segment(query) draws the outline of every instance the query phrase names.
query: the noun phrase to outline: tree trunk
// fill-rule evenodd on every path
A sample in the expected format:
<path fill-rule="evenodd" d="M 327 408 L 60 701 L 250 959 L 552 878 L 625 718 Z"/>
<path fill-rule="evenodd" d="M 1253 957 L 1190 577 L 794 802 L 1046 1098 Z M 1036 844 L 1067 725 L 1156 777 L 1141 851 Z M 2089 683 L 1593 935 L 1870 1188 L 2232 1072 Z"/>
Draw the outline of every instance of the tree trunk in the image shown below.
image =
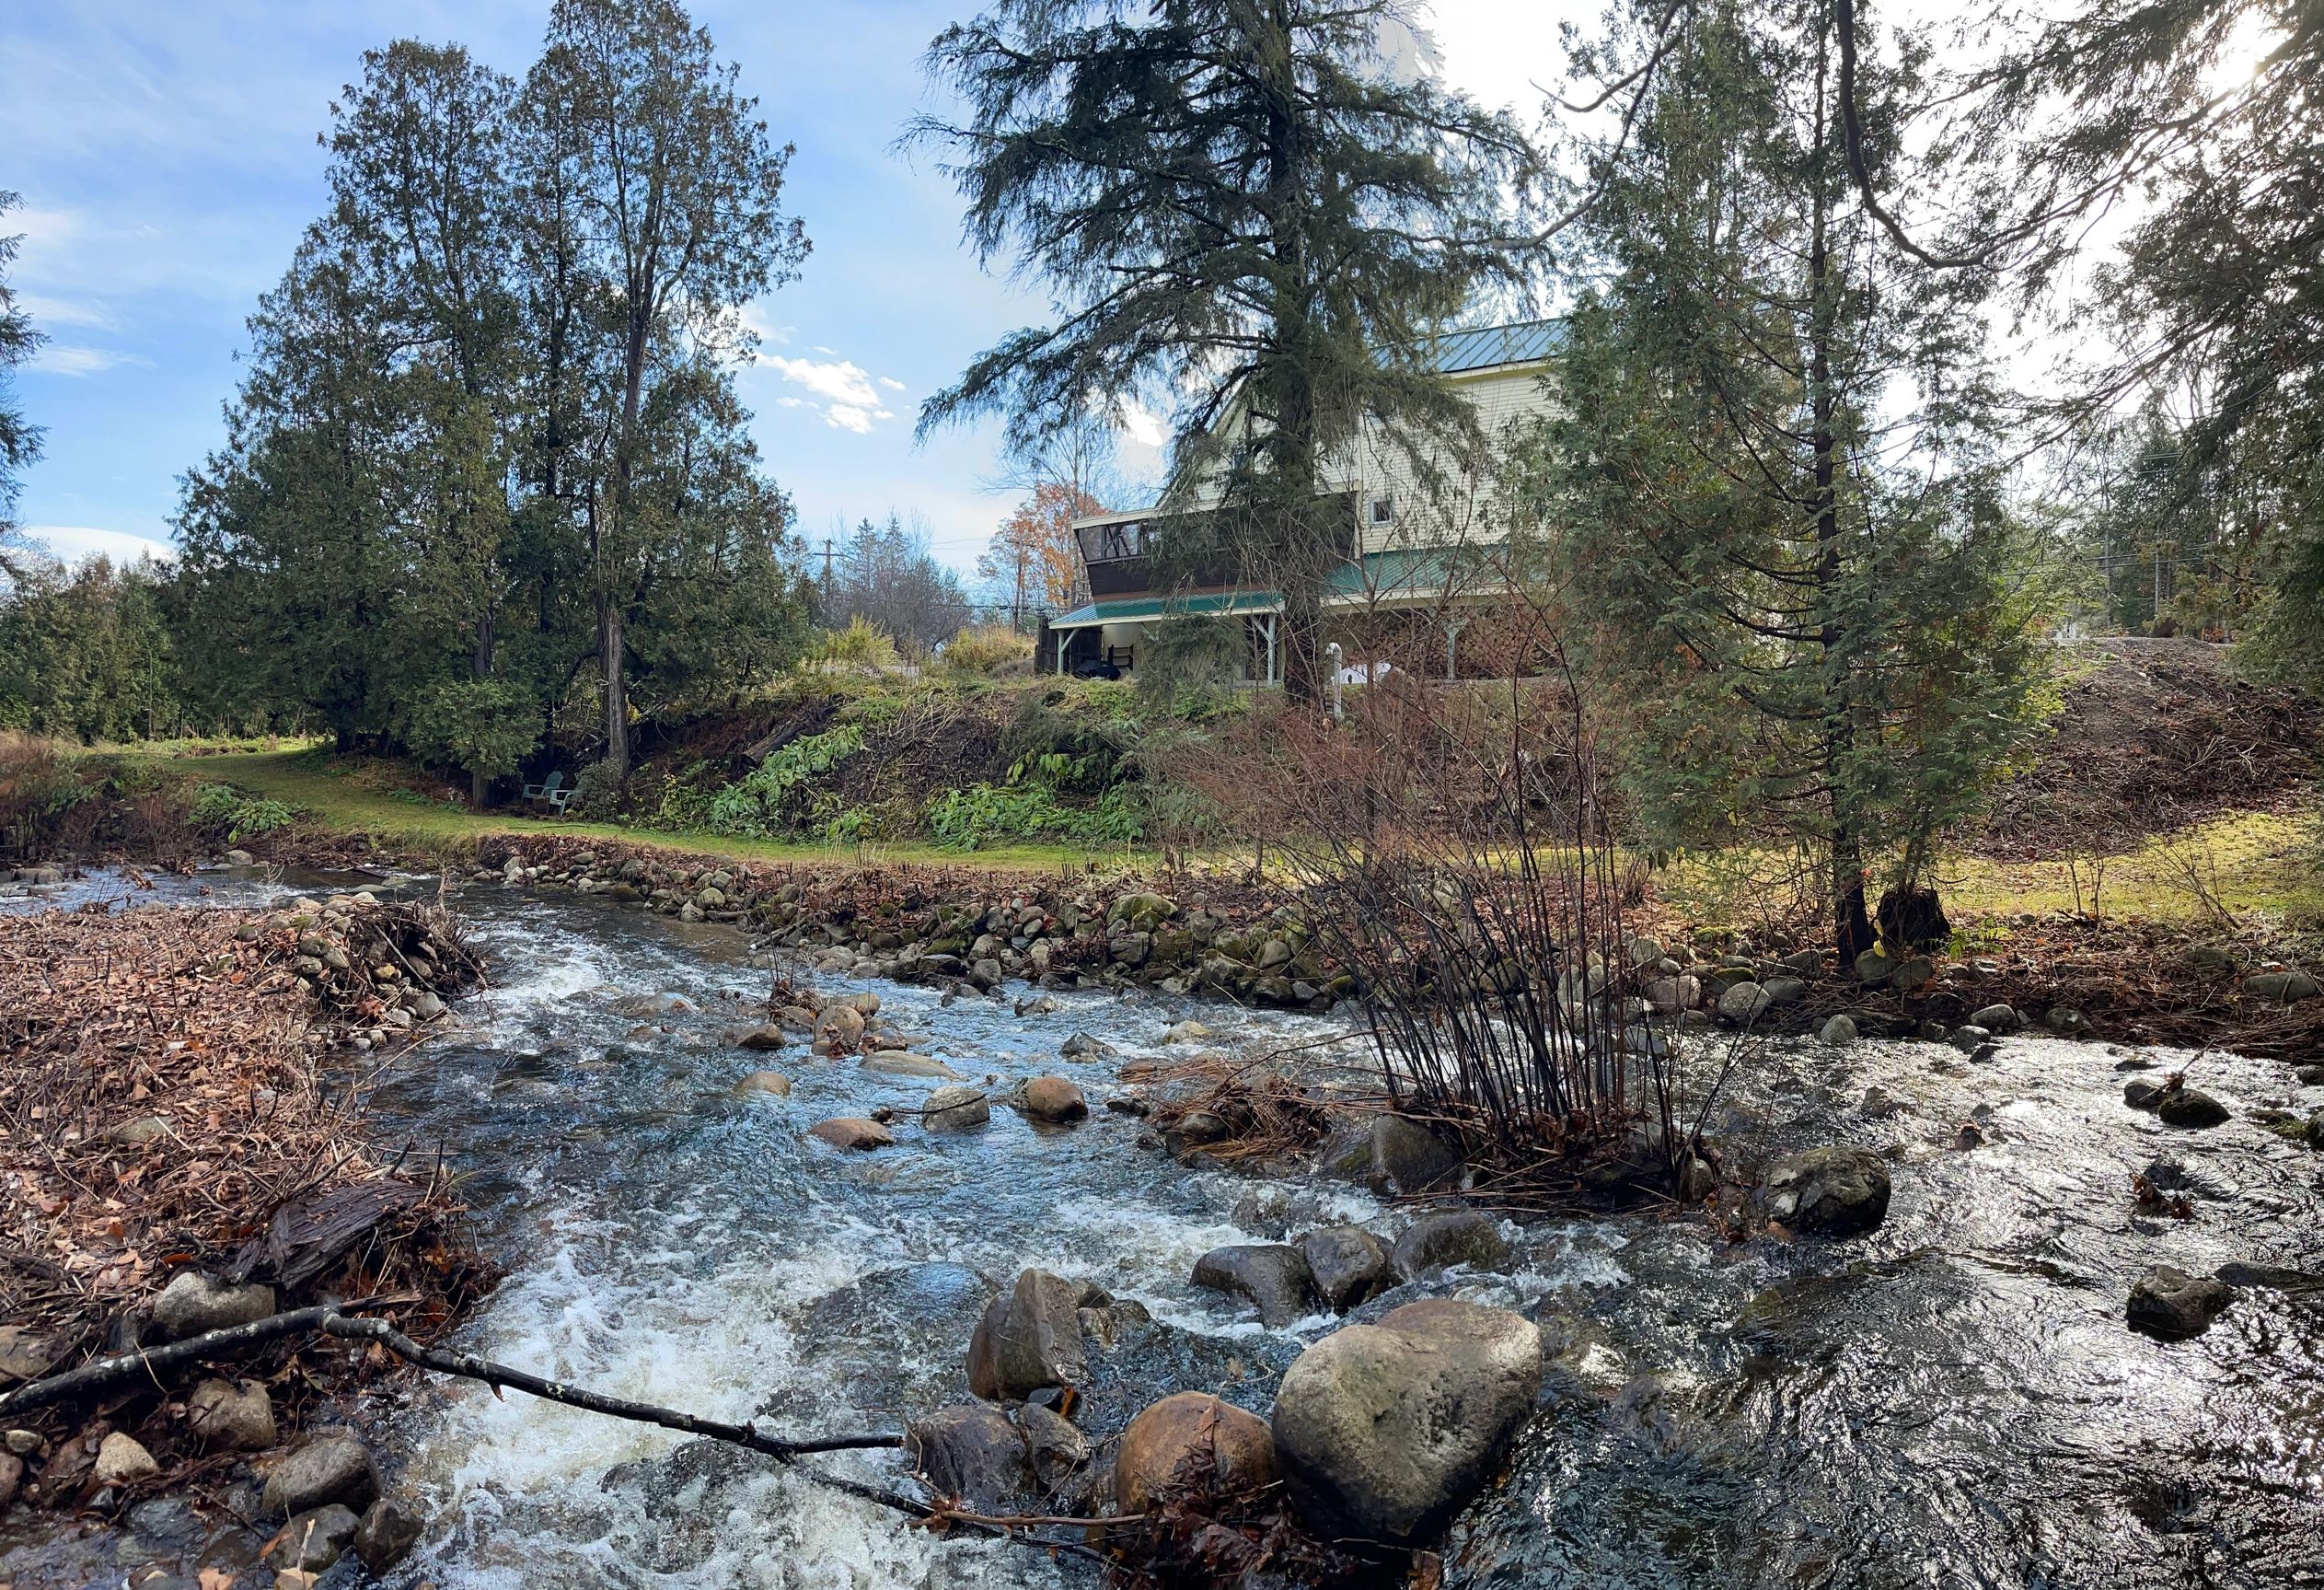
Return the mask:
<path fill-rule="evenodd" d="M 619 601 L 602 592 L 595 600 L 599 654 L 604 690 L 604 716 L 607 745 L 605 760 L 616 789 L 625 784 L 630 768 L 630 748 L 623 656 L 623 622 Z"/>
<path fill-rule="evenodd" d="M 1810 292 L 1809 368 L 1817 554 L 1815 578 L 1818 604 L 1823 614 L 1817 639 L 1824 658 L 1821 676 L 1827 681 L 1821 761 L 1832 811 L 1830 852 L 1834 946 L 1844 972 L 1876 941 L 1866 910 L 1862 843 L 1844 782 L 1856 728 L 1846 663 L 1834 661 L 1846 639 L 1846 630 L 1833 614 L 1843 580 L 1840 515 L 1837 494 L 1836 397 L 1831 355 L 1838 292 L 1830 249 L 1831 191 L 1839 155 L 1828 149 L 1833 126 L 1826 99 L 1826 59 L 1820 50 L 1816 79 L 1817 145 L 1831 157 L 1817 176 L 1808 270 Z"/>

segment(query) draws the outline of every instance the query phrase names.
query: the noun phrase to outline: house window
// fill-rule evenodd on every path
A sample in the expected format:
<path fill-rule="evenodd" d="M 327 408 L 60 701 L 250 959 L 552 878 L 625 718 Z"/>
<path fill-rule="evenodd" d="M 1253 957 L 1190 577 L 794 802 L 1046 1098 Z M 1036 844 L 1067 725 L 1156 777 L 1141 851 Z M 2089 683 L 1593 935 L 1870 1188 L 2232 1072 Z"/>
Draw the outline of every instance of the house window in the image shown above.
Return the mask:
<path fill-rule="evenodd" d="M 1394 521 L 1395 514 L 1393 496 L 1389 494 L 1381 494 L 1370 497 L 1369 505 L 1369 523 L 1374 527 L 1391 526 Z"/>

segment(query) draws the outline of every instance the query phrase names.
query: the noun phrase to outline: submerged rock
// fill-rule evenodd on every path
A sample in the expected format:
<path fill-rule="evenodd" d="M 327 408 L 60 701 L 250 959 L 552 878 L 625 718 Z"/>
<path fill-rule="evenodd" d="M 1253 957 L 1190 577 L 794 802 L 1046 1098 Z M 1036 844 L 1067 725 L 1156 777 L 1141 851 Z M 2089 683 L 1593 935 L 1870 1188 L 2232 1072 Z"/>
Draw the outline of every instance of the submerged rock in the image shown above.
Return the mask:
<path fill-rule="evenodd" d="M 1533 1323 L 1511 1312 L 1441 1298 L 1391 1310 L 1376 1326 L 1349 1326 L 1307 1349 L 1283 1376 L 1271 1421 L 1276 1450 L 1292 1503 L 1312 1530 L 1324 1538 L 1406 1542 L 1441 1526 L 1484 1483 L 1531 1412 L 1543 1375 L 1542 1338 Z"/>
<path fill-rule="evenodd" d="M 1306 1260 L 1318 1296 L 1335 1311 L 1346 1312 L 1391 1282 L 1388 1251 L 1377 1236 L 1359 1226 L 1343 1225 L 1312 1232 L 1301 1238 L 1298 1247 Z"/>
<path fill-rule="evenodd" d="M 1509 1259 L 1509 1249 L 1495 1221 L 1476 1211 L 1455 1211 L 1418 1219 L 1398 1237 L 1390 1254 L 1390 1267 L 1399 1281 L 1410 1281 L 1427 1273 L 1463 1265 L 1488 1271 L 1505 1269 Z"/>
<path fill-rule="evenodd" d="M 739 1080 L 734 1086 L 734 1093 L 743 1096 L 768 1096 L 777 1097 L 788 1097 L 792 1088 L 792 1079 L 780 1073 L 769 1070 L 763 1070 L 752 1073 Z"/>
<path fill-rule="evenodd" d="M 1885 1218 L 1891 1192 L 1890 1176 L 1877 1154 L 1853 1145 L 1830 1145 L 1782 1157 L 1770 1169 L 1762 1196 L 1768 1214 L 1794 1231 L 1839 1236 L 1873 1229 Z"/>
<path fill-rule="evenodd" d="M 1251 1494 L 1275 1482 L 1277 1467 L 1274 1435 L 1268 1423 L 1249 1411 L 1205 1392 L 1181 1392 L 1151 1404 L 1133 1418 L 1120 1438 L 1114 1474 L 1116 1498 L 1122 1514 L 1141 1514 L 1165 1500 L 1190 1503 L 1207 1513 L 1217 1513 L 1221 1503 Z"/>
<path fill-rule="evenodd" d="M 2159 1264 L 2149 1271 L 2132 1286 L 2126 1307 L 2126 1319 L 2132 1329 L 2166 1340 L 2186 1340 L 2203 1334 L 2235 1298 L 2237 1289 L 2213 1277 L 2193 1277 L 2175 1267 Z"/>
<path fill-rule="evenodd" d="M 790 1040 L 780 1026 L 770 1024 L 744 1033 L 736 1040 L 737 1047 L 749 1050 L 761 1051 L 776 1050 L 785 1047 Z"/>
<path fill-rule="evenodd" d="M 1263 1325 L 1278 1329 L 1312 1312 L 1314 1296 L 1313 1276 L 1301 1248 L 1281 1245 L 1234 1245 L 1212 1250 L 1196 1262 L 1190 1278 L 1193 1284 L 1241 1296 L 1256 1306 Z"/>

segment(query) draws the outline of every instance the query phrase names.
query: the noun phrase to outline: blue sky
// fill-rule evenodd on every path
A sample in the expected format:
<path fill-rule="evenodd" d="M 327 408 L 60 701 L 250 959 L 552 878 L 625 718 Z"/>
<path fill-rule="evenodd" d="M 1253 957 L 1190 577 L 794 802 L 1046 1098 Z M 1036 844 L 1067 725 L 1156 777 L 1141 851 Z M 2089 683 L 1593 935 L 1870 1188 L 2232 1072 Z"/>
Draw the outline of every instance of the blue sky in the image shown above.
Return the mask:
<path fill-rule="evenodd" d="M 536 54 L 548 1 L 347 0 L 42 0 L 0 8 L 0 55 L 8 60 L 8 92 L 0 98 L 0 185 L 24 198 L 0 226 L 27 238 L 12 281 L 52 342 L 17 382 L 22 405 L 47 431 L 46 456 L 29 474 L 18 516 L 61 555 L 133 552 L 168 538 L 180 475 L 222 439 L 220 407 L 236 384 L 246 315 L 286 263 L 302 226 L 322 208 L 328 103 L 359 72 L 362 51 L 400 36 L 457 41 L 498 68 L 519 75 Z M 815 244 L 801 278 L 754 306 L 768 342 L 741 384 L 768 469 L 792 494 L 809 541 L 864 515 L 918 515 L 940 557 L 965 569 L 1007 506 L 986 484 L 997 471 L 994 428 L 946 432 L 916 447 L 910 432 L 917 405 L 1003 331 L 1046 318 L 1042 298 L 980 271 L 959 239 L 960 202 L 930 157 L 894 150 L 902 125 L 930 102 L 919 57 L 935 32 L 971 7 L 925 0 L 696 0 L 690 10 L 742 73 L 776 135 L 797 145 L 787 193 Z M 1496 103 L 1535 100 L 1528 83 L 1554 76 L 1555 5 L 1440 0 L 1433 21 L 1450 76 Z M 1151 473 L 1160 454 L 1129 440 L 1125 465 Z"/>

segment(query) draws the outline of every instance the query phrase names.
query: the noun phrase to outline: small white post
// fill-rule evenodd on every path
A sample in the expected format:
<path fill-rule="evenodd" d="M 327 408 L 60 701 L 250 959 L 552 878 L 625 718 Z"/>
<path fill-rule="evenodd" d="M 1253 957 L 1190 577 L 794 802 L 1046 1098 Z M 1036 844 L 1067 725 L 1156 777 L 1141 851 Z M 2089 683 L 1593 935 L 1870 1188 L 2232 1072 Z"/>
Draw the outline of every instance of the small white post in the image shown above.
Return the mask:
<path fill-rule="evenodd" d="M 1340 643 L 1334 642 L 1327 644 L 1325 651 L 1326 665 L 1330 671 L 1333 718 L 1335 723 L 1344 721 L 1344 683 L 1343 649 Z"/>

